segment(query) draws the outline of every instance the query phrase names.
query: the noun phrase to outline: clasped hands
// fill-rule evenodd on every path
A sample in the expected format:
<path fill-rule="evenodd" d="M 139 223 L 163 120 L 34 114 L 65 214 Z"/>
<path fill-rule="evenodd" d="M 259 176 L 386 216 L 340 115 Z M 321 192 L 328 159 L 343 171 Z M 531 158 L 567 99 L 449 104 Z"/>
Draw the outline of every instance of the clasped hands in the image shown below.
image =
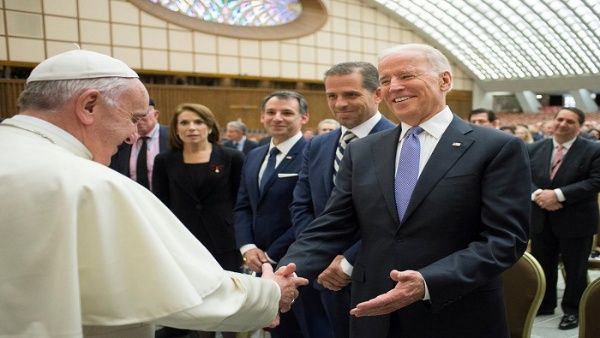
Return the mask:
<path fill-rule="evenodd" d="M 260 249 L 252 249 L 246 254 L 244 256 L 245 263 L 254 271 L 262 274 L 261 278 L 273 280 L 279 286 L 281 295 L 279 302 L 279 312 L 284 313 L 289 311 L 292 305 L 299 294 L 298 287 L 303 286 L 308 284 L 308 280 L 302 277 L 298 277 L 295 273 L 296 269 L 296 265 L 292 263 L 281 267 L 274 273 L 273 268 Z M 276 327 L 279 323 L 279 314 L 278 314 L 269 327 Z M 264 257 L 264 262 L 256 261 L 260 258 L 259 253 Z M 250 251 L 255 251 L 249 255 Z M 247 258 L 251 256 L 251 260 Z"/>
<path fill-rule="evenodd" d="M 563 207 L 562 203 L 559 202 L 554 190 L 548 189 L 538 190 L 534 195 L 534 202 L 541 208 L 550 211 L 554 211 L 559 209 Z"/>

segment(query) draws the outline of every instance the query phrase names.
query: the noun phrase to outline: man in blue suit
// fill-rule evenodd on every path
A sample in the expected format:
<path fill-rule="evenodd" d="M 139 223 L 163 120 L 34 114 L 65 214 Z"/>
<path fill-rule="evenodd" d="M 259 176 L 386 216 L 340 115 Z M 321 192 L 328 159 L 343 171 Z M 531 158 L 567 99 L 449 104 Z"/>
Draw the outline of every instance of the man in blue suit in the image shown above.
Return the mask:
<path fill-rule="evenodd" d="M 294 192 L 294 199 L 290 207 L 296 235 L 300 233 L 304 228 L 322 212 L 334 186 L 335 164 L 338 159 L 338 149 L 343 142 L 343 135 L 350 135 L 355 140 L 380 131 L 392 128 L 396 126 L 378 112 L 378 106 L 381 101 L 378 72 L 375 66 L 366 62 L 346 62 L 335 65 L 325 72 L 324 81 L 328 105 L 331 112 L 340 123 L 341 127 L 331 132 L 314 137 L 305 149 L 302 168 Z M 317 281 L 329 290 L 321 291 L 321 297 L 334 331 L 336 338 L 348 338 L 349 332 L 350 291 L 349 286 L 353 263 L 361 243 L 357 242 L 344 252 L 340 252 L 324 271 L 320 273 Z"/>
<path fill-rule="evenodd" d="M 447 58 L 435 48 L 421 44 L 406 44 L 384 51 L 379 58 L 379 79 L 383 99 L 402 124 L 397 127 L 368 136 L 347 145 L 335 182 L 335 186 L 325 209 L 299 236 L 279 263 L 297 262 L 299 275 L 313 278 L 341 251 L 352 245 L 358 236 L 362 242 L 352 273 L 350 338 L 387 337 L 420 338 L 424 337 L 503 338 L 508 336 L 500 274 L 521 257 L 526 247 L 530 207 L 530 191 L 531 177 L 525 144 L 511 135 L 492 129 L 471 125 L 454 115 L 446 103 L 446 96 L 452 87 L 452 72 Z"/>
<path fill-rule="evenodd" d="M 137 123 L 138 139 L 133 145 L 128 143 L 123 143 L 118 147 L 118 151 L 112 156 L 109 167 L 138 182 L 150 190 L 152 188 L 151 181 L 154 162 L 154 158 L 157 154 L 168 151 L 170 148 L 168 140 L 169 130 L 168 126 L 158 124 L 159 111 L 156 107 L 155 101 L 151 98 L 149 100 L 149 109 L 145 117 L 141 118 Z M 145 148 L 146 150 L 145 155 L 142 161 L 138 158 L 140 154 L 140 150 L 144 149 L 143 142 L 146 142 Z M 145 171 L 145 175 L 138 175 L 138 171 Z"/>
<path fill-rule="evenodd" d="M 237 243 L 246 265 L 256 273 L 261 273 L 262 264 L 267 263 L 277 264 L 295 238 L 290 216 L 289 207 L 302 162 L 302 152 L 306 144 L 301 131 L 302 126 L 308 122 L 307 102 L 301 94 L 289 91 L 280 91 L 269 94 L 261 104 L 261 121 L 271 137 L 270 143 L 256 148 L 249 152 L 244 164 L 236 206 L 234 210 L 234 219 Z M 304 288 L 292 308 L 292 312 L 281 315 L 281 325 L 271 331 L 272 338 L 285 338 L 296 337 L 313 338 L 331 337 L 331 330 L 324 311 L 320 303 L 318 292 L 311 288 Z"/>

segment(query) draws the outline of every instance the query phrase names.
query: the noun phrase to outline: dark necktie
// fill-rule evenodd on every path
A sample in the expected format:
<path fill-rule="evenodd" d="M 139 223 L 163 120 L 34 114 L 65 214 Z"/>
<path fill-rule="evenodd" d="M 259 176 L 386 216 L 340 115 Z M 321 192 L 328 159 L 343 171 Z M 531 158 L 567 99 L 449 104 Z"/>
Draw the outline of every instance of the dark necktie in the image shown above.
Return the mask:
<path fill-rule="evenodd" d="M 279 148 L 275 147 L 271 149 L 267 163 L 267 164 L 261 178 L 259 188 L 261 193 L 262 193 L 266 184 L 274 173 L 275 172 L 276 156 L 280 153 Z"/>
<path fill-rule="evenodd" d="M 395 178 L 395 194 L 397 210 L 400 221 L 402 221 L 408 206 L 412 194 L 417 182 L 419 170 L 420 152 L 420 143 L 418 136 L 423 130 L 422 128 L 417 126 L 409 129 L 405 135 L 398 162 L 398 167 Z"/>
<path fill-rule="evenodd" d="M 142 137 L 141 139 L 142 141 L 139 153 L 138 154 L 136 165 L 136 170 L 137 182 L 145 187 L 149 189 L 148 169 L 147 166 L 147 143 L 148 137 Z"/>
<path fill-rule="evenodd" d="M 333 177 L 335 183 L 335 176 L 336 176 L 339 169 L 340 164 L 343 157 L 344 152 L 348 144 L 354 140 L 358 138 L 357 137 L 352 131 L 348 130 L 347 130 L 339 142 L 336 152 L 335 158 L 334 161 L 334 172 Z"/>
<path fill-rule="evenodd" d="M 559 144 L 555 152 L 554 156 L 552 160 L 551 167 L 550 177 L 552 180 L 555 176 L 562 162 L 562 161 L 564 154 L 564 146 L 563 146 Z"/>

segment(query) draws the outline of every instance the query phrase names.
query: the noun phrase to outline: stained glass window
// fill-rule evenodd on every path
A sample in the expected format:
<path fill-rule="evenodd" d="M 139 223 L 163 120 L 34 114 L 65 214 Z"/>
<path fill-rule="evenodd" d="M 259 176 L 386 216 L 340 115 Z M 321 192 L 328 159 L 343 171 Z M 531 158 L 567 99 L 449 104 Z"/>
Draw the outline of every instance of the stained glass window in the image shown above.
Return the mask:
<path fill-rule="evenodd" d="M 174 12 L 184 14 L 190 17 L 198 18 L 210 22 L 226 24 L 237 26 L 274 26 L 288 23 L 298 18 L 302 10 L 302 7 L 299 0 L 148 0 L 152 3 L 160 5 Z"/>

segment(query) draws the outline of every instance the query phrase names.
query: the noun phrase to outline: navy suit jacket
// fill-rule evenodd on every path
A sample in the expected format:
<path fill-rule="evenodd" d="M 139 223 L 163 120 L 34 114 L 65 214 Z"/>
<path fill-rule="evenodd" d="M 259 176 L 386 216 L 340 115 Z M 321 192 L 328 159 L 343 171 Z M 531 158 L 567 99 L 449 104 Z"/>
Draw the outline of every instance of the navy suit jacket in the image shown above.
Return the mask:
<path fill-rule="evenodd" d="M 128 177 L 130 177 L 130 159 L 132 146 L 131 144 L 123 143 L 118 147 L 118 151 L 112 156 L 111 161 L 109 167 L 115 170 Z M 170 148 L 168 141 L 169 135 L 169 126 L 159 125 L 159 153 L 163 153 L 169 150 Z"/>
<path fill-rule="evenodd" d="M 296 236 L 306 228 L 306 226 L 322 213 L 334 187 L 333 178 L 334 169 L 333 164 L 337 147 L 341 134 L 341 129 L 339 128 L 328 133 L 314 137 L 307 145 L 303 154 L 303 162 L 297 183 L 294 190 L 294 198 L 290 208 Z M 393 123 L 382 116 L 380 120 L 372 129 L 369 134 L 372 134 L 395 127 Z M 344 252 L 344 257 L 353 265 L 358 251 L 360 247 L 360 242 L 357 242 Z"/>
<path fill-rule="evenodd" d="M 401 127 L 371 135 L 349 144 L 336 179 L 336 185 L 324 211 L 300 235 L 279 265 L 296 262 L 299 275 L 313 278 L 326 267 L 336 254 L 353 245 L 356 234 L 360 234 L 362 246 L 355 263 L 352 278 L 352 306 L 387 292 L 396 286 L 389 276 L 391 270 L 416 270 L 422 274 L 429 290 L 430 300 L 416 302 L 391 314 L 371 317 L 351 317 L 351 337 L 387 337 L 389 333 L 403 337 L 484 337 L 503 338 L 508 337 L 500 274 L 520 258 L 526 247 L 530 205 L 530 171 L 524 142 L 503 132 L 467 124 L 455 116 L 442 136 L 420 176 L 402 222 L 398 218 L 394 194 L 395 159 Z"/>
<path fill-rule="evenodd" d="M 550 168 L 553 149 L 553 139 L 545 139 L 529 145 L 529 154 L 531 162 L 532 178 L 532 192 L 538 189 L 551 189 L 560 188 L 566 198 L 561 209 L 554 211 L 548 211 L 539 207 L 536 203 L 532 203 L 532 233 L 541 233 L 545 225 L 551 228 L 558 238 L 569 238 L 591 236 L 597 232 L 598 218 L 598 202 L 597 195 L 600 190 L 600 143 L 578 136 L 566 154 L 553 180 L 550 179 Z"/>
<path fill-rule="evenodd" d="M 249 139 L 246 139 L 243 146 L 242 152 L 246 155 L 253 149 L 257 147 L 258 143 Z M 238 148 L 233 144 L 233 141 L 229 140 L 228 140 L 223 143 L 224 146 L 236 149 Z"/>
<path fill-rule="evenodd" d="M 234 218 L 236 239 L 238 248 L 247 244 L 254 244 L 259 248 L 267 253 L 270 258 L 277 261 L 283 256 L 295 238 L 289 208 L 292 199 L 294 187 L 297 181 L 302 161 L 302 152 L 307 142 L 302 137 L 292 148 L 277 167 L 275 173 L 266 184 L 263 193 L 259 193 L 258 176 L 261 165 L 269 149 L 269 145 L 260 146 L 252 150 L 247 156 L 243 168 L 241 181 L 236 206 L 234 210 Z"/>

